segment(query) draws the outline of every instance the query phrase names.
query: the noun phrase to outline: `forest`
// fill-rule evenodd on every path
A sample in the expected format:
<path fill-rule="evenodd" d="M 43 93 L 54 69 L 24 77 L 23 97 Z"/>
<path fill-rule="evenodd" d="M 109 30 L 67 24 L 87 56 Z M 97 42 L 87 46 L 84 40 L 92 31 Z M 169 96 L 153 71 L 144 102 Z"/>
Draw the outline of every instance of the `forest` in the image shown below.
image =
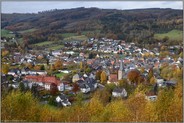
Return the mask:
<path fill-rule="evenodd" d="M 30 91 L 24 92 L 18 91 L 12 91 L 6 96 L 2 98 L 2 103 L 1 117 L 2 121 L 6 121 L 29 122 L 71 122 L 128 122 L 183 122 L 182 115 L 182 82 L 181 80 L 174 90 L 170 88 L 171 89 L 165 88 L 167 89 L 160 90 L 157 101 L 151 102 L 146 100 L 144 94 L 143 95 L 144 89 L 144 85 L 139 85 L 131 96 L 127 100 L 119 99 L 113 99 L 110 103 L 106 103 L 109 99 L 109 95 L 108 90 L 96 91 L 90 101 L 86 103 L 82 102 L 82 95 L 77 96 L 77 102 L 70 107 L 61 108 L 53 107 L 49 105 L 41 105 L 37 99 L 33 97 Z"/>
<path fill-rule="evenodd" d="M 20 14 L 16 13 L 10 14 L 1 14 L 2 18 L 2 29 L 10 30 L 14 32 L 17 38 L 23 38 L 25 42 L 27 42 L 30 44 L 34 44 L 39 42 L 43 42 L 48 40 L 57 41 L 63 39 L 62 33 L 76 33 L 81 36 L 81 32 L 88 31 L 90 32 L 84 35 L 98 38 L 105 37 L 115 39 L 119 39 L 124 40 L 128 42 L 134 42 L 138 44 L 144 44 L 142 43 L 151 44 L 156 44 L 154 43 L 160 40 L 153 37 L 155 34 L 159 34 L 166 33 L 173 30 L 177 30 L 182 31 L 183 23 L 183 10 L 165 9 L 154 8 L 150 9 L 124 10 L 107 9 L 89 8 L 85 8 L 80 8 L 69 9 L 59 10 L 56 9 L 32 14 Z M 90 33 L 95 31 L 99 29 L 98 33 L 94 34 Z M 173 38 L 170 42 L 176 42 Z M 33 30 L 28 32 L 27 30 Z"/>

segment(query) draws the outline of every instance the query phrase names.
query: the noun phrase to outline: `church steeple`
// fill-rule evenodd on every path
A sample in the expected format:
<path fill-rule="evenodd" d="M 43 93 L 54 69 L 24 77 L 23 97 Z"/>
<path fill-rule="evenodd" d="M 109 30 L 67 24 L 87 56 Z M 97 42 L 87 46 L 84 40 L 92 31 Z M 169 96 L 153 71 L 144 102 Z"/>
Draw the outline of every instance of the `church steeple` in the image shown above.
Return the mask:
<path fill-rule="evenodd" d="M 123 66 L 122 59 L 120 61 L 120 66 L 119 70 L 123 71 L 121 70 L 123 70 Z"/>
<path fill-rule="evenodd" d="M 123 77 L 123 55 L 121 55 L 120 58 L 120 67 L 118 71 L 118 80 L 121 80 Z"/>

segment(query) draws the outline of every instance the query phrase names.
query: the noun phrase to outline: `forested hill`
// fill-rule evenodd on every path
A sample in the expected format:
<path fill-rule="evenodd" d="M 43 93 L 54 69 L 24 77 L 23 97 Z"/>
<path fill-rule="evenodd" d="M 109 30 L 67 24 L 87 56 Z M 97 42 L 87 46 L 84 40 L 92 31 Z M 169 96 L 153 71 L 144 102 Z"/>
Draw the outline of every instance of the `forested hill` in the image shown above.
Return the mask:
<path fill-rule="evenodd" d="M 75 32 L 79 34 L 84 31 L 94 31 L 98 30 L 96 35 L 91 35 L 88 33 L 88 37 L 94 36 L 98 38 L 103 36 L 112 38 L 117 39 L 123 39 L 127 41 L 131 41 L 140 42 L 146 38 L 152 39 L 155 33 L 166 33 L 172 30 L 183 30 L 183 10 L 165 9 L 154 8 L 150 9 L 145 9 L 123 10 L 108 9 L 88 8 L 73 8 L 75 9 L 56 10 L 58 9 L 53 10 L 40 12 L 36 14 L 20 14 L 16 13 L 10 14 L 1 14 L 2 19 L 1 22 L 2 29 L 5 29 L 17 32 L 29 30 L 32 30 L 31 33 L 22 33 L 15 35 L 23 38 L 28 40 L 29 43 L 35 43 L 30 40 L 37 40 L 37 42 L 41 42 L 46 40 L 50 37 L 56 37 L 61 38 L 60 34 L 68 32 L 71 33 Z"/>

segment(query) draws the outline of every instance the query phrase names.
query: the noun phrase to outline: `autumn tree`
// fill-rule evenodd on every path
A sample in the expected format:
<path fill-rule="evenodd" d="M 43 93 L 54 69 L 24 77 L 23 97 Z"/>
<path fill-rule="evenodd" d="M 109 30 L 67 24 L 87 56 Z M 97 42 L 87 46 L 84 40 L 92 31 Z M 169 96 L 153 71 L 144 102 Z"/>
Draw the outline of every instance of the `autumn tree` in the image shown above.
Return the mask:
<path fill-rule="evenodd" d="M 40 70 L 41 68 L 41 66 L 37 65 L 35 67 L 34 65 L 34 70 Z"/>
<path fill-rule="evenodd" d="M 55 95 L 53 96 L 57 95 L 58 91 L 57 85 L 55 83 L 51 83 L 50 87 L 50 91 L 51 95 Z"/>
<path fill-rule="evenodd" d="M 7 50 L 2 50 L 2 54 L 1 52 L 2 56 L 3 57 L 4 57 L 8 55 L 9 53 L 9 51 Z"/>
<path fill-rule="evenodd" d="M 80 63 L 80 70 L 82 70 L 84 65 L 83 64 L 82 60 Z"/>
<path fill-rule="evenodd" d="M 76 104 L 82 106 L 83 102 L 82 102 L 84 98 L 84 94 L 81 92 L 79 92 L 75 98 L 76 100 Z"/>
<path fill-rule="evenodd" d="M 32 97 L 32 94 L 29 92 L 23 93 L 19 91 L 12 91 L 12 92 L 8 94 L 5 98 L 2 99 L 1 108 L 2 108 L 1 113 L 1 117 L 3 121 L 7 120 L 11 121 L 12 120 L 16 121 L 15 120 L 28 122 L 35 121 L 33 122 L 39 121 L 39 115 L 40 111 L 38 103 L 38 100 Z"/>
<path fill-rule="evenodd" d="M 2 64 L 2 68 L 1 69 L 3 70 L 1 70 L 3 74 L 7 74 L 9 70 L 9 65 L 7 64 Z"/>
<path fill-rule="evenodd" d="M 107 82 L 107 76 L 105 71 L 102 71 L 102 72 L 100 76 L 101 82 L 103 83 Z"/>
<path fill-rule="evenodd" d="M 145 72 L 145 68 L 143 67 L 141 67 L 140 70 L 141 73 L 144 73 Z"/>
<path fill-rule="evenodd" d="M 150 82 L 151 84 L 155 84 L 156 83 L 156 79 L 153 75 L 153 77 L 151 77 Z"/>
<path fill-rule="evenodd" d="M 116 100 L 110 103 L 106 106 L 101 114 L 100 116 L 99 114 L 99 121 L 102 122 L 127 122 L 132 121 L 131 114 L 130 110 L 127 107 L 125 103 L 121 100 Z"/>
<path fill-rule="evenodd" d="M 173 76 L 176 78 L 178 78 L 182 79 L 183 71 L 183 69 L 177 68 L 175 69 L 174 70 Z"/>
<path fill-rule="evenodd" d="M 72 88 L 73 92 L 77 93 L 75 92 L 79 91 L 80 88 L 79 87 L 77 83 L 74 83 L 73 86 L 73 90 Z"/>
<path fill-rule="evenodd" d="M 130 71 L 127 75 L 128 80 L 132 83 L 138 84 L 140 75 L 139 71 L 135 70 L 131 70 L 133 71 Z"/>
<path fill-rule="evenodd" d="M 157 115 L 157 122 L 171 122 L 169 121 L 170 117 L 168 113 L 170 108 L 170 107 L 173 103 L 173 100 L 172 102 L 174 95 L 174 91 L 171 89 L 165 89 L 161 91 L 160 91 L 158 95 L 158 97 L 156 101 L 155 106 L 156 110 L 155 115 Z"/>
<path fill-rule="evenodd" d="M 23 82 L 20 82 L 19 85 L 19 89 L 21 92 L 25 91 L 25 86 Z"/>
<path fill-rule="evenodd" d="M 32 69 L 34 67 L 33 64 L 29 63 L 26 63 L 26 67 L 29 67 L 27 68 Z"/>
<path fill-rule="evenodd" d="M 144 116 L 145 106 L 147 102 L 144 95 L 142 94 L 138 94 L 140 95 L 130 97 L 126 103 L 127 103 L 127 106 L 130 111 L 131 111 L 132 117 L 131 121 L 133 122 L 144 121 Z"/>
<path fill-rule="evenodd" d="M 111 92 L 107 89 L 102 89 L 104 90 L 98 90 L 94 93 L 93 97 L 97 97 L 103 104 L 104 105 L 108 104 L 110 101 L 111 96 Z"/>
<path fill-rule="evenodd" d="M 100 80 L 100 76 L 102 72 L 103 71 L 98 70 L 96 73 L 96 80 Z"/>
<path fill-rule="evenodd" d="M 85 70 L 86 73 L 89 73 L 93 70 L 89 67 L 87 67 Z"/>
<path fill-rule="evenodd" d="M 55 70 L 56 68 L 57 70 L 62 69 L 63 65 L 61 60 L 57 60 L 54 65 L 55 66 Z"/>
<path fill-rule="evenodd" d="M 150 68 L 148 74 L 148 81 L 151 81 L 149 80 L 153 77 L 154 73 L 153 75 L 153 70 L 154 69 Z"/>
<path fill-rule="evenodd" d="M 90 120 L 92 122 L 99 121 L 96 119 L 100 116 L 98 115 L 101 115 L 102 112 L 104 107 L 103 106 L 103 105 L 100 100 L 96 97 L 93 97 L 90 101 L 87 106 L 87 110 L 86 110 L 89 115 L 90 117 L 91 115 Z"/>

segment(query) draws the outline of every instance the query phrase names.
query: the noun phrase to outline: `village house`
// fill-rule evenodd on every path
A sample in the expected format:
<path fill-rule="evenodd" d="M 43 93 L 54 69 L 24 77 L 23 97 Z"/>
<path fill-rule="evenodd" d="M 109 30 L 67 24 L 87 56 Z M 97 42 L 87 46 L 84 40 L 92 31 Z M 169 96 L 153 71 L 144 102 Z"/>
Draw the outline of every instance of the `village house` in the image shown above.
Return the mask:
<path fill-rule="evenodd" d="M 66 107 L 66 106 L 70 106 L 71 104 L 68 99 L 67 96 L 62 93 L 60 95 L 56 97 L 56 101 L 57 103 L 61 103 L 62 105 Z"/>
<path fill-rule="evenodd" d="M 14 76 L 19 75 L 20 75 L 21 71 L 20 69 L 12 69 L 6 74 Z"/>
<path fill-rule="evenodd" d="M 26 75 L 24 79 L 25 81 L 26 79 L 29 83 L 29 87 L 31 88 L 33 84 L 36 84 L 40 86 L 45 88 L 46 90 L 50 90 L 50 87 L 52 83 L 56 84 L 58 88 L 59 91 L 62 91 L 63 90 L 63 86 L 61 82 L 56 77 L 52 76 L 40 76 Z"/>
<path fill-rule="evenodd" d="M 79 86 L 81 92 L 83 93 L 87 93 L 93 91 L 97 88 L 97 83 L 95 79 L 89 78 L 84 79 L 86 80 L 78 80 L 77 83 Z"/>
<path fill-rule="evenodd" d="M 119 88 L 117 87 L 113 89 L 112 94 L 113 97 L 120 97 L 124 98 L 128 96 L 126 95 L 128 95 L 126 90 L 124 89 L 126 88 Z"/>
<path fill-rule="evenodd" d="M 111 83 L 118 84 L 118 76 L 115 72 L 115 74 L 111 74 L 108 76 L 108 80 L 107 83 L 110 84 Z"/>

